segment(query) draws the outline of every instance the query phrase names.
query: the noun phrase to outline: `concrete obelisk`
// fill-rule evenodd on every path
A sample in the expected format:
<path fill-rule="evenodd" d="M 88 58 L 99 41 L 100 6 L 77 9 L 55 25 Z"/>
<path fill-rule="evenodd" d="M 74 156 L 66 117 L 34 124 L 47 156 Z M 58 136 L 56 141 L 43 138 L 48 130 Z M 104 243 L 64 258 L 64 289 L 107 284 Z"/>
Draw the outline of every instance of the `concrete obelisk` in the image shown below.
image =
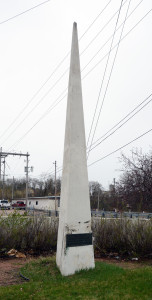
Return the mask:
<path fill-rule="evenodd" d="M 91 221 L 91 215 L 89 193 L 88 175 L 87 171 L 86 148 L 84 122 L 82 98 L 81 78 L 77 30 L 77 24 L 73 23 L 73 32 L 71 54 L 70 70 L 69 81 L 67 107 L 64 151 L 63 168 L 60 207 L 59 223 L 56 260 L 58 266 L 62 274 L 66 276 L 74 273 L 79 270 L 84 269 L 94 268 L 94 255 L 92 242 Z"/>

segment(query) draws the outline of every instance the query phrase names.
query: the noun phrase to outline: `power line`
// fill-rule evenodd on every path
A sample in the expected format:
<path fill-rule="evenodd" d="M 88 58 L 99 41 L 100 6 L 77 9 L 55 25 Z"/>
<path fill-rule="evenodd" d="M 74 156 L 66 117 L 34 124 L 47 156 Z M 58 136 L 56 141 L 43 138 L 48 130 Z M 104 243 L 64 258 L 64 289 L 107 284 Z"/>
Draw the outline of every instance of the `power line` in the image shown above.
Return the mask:
<path fill-rule="evenodd" d="M 54 84 L 43 96 L 36 104 L 26 115 L 20 122 L 11 132 L 4 141 L 2 141 L 3 146 L 4 144 L 8 139 L 20 126 L 27 118 L 38 106 L 50 92 L 52 89 L 53 91 L 53 89 L 61 79 L 67 72 L 67 71 L 69 68 L 60 76 L 60 77 Z M 53 106 L 53 103 L 52 104 Z"/>
<path fill-rule="evenodd" d="M 53 0 L 47 0 L 39 4 L 28 9 L 24 11 L 9 18 L 5 20 L 0 22 L 0 26 L 1 25 L 18 17 L 32 10 L 45 4 Z"/>
<path fill-rule="evenodd" d="M 95 54 L 84 67 L 82 70 L 83 72 L 86 68 L 93 60 L 106 45 L 111 39 L 113 37 L 113 33 L 99 49 Z M 134 8 L 127 17 L 126 20 L 127 21 L 136 10 L 143 1 L 144 0 L 141 0 Z M 81 52 L 81 55 L 88 47 L 89 46 L 90 46 L 94 40 L 102 31 L 102 29 L 105 27 L 103 27 L 91 41 L 88 45 L 84 50 L 84 51 Z M 125 21 L 123 21 L 118 27 L 116 30 L 116 32 L 122 27 Z M 107 26 L 110 20 L 111 21 L 116 14 L 117 14 L 118 10 L 117 10 L 115 14 L 112 17 L 106 24 Z M 123 5 L 126 3 L 125 1 Z M 108 54 L 104 56 L 106 56 L 109 54 L 107 53 Z"/>
<path fill-rule="evenodd" d="M 147 103 L 136 112 L 128 119 L 122 124 L 113 132 L 98 144 L 89 151 L 91 151 L 95 148 L 106 139 L 114 133 L 121 127 L 131 119 L 140 111 L 152 101 L 152 99 L 150 99 Z M 147 100 L 152 96 L 152 94 L 151 94 L 138 105 L 128 114 L 120 121 L 114 126 L 103 136 L 101 137 L 104 137 L 107 133 L 113 129 L 124 120 L 132 113 L 138 108 Z M 121 148 L 117 149 L 106 156 L 100 159 L 101 160 L 109 156 L 110 155 L 111 155 L 117 151 L 133 142 L 134 141 L 135 141 L 146 134 L 147 133 L 151 131 L 152 129 L 149 131 L 148 131 L 135 139 L 121 147 Z M 62 171 L 63 167 L 61 166 L 62 167 L 57 167 L 57 173 Z M 50 175 L 54 174 L 54 171 L 52 171 L 52 172 L 45 176 L 45 177 L 49 177 Z M 90 167 L 93 163 L 90 165 L 89 165 Z"/>
<path fill-rule="evenodd" d="M 16 121 L 23 113 L 24 111 L 29 105 L 37 95 L 42 89 L 44 86 L 49 80 L 59 67 L 62 63 L 67 57 L 69 54 L 68 52 L 68 54 L 59 64 L 40 88 L 34 95 L 31 99 L 23 109 L 9 126 L 3 133 L 0 137 L 1 138 L 12 126 Z M 25 117 L 25 118 L 21 120 L 21 121 L 15 128 L 8 136 L 2 143 L 5 143 L 8 139 L 16 130 L 25 120 L 33 111 L 49 93 L 56 85 L 62 78 L 67 72 L 69 68 L 60 76 L 60 77 L 54 84 L 45 94 L 39 101 Z M 95 21 L 104 10 L 107 6 L 105 6 L 105 7 L 97 17 L 88 28 L 90 28 Z M 139 5 L 143 0 L 140 1 L 140 2 L 134 9 L 129 16 L 132 14 L 132 13 Z M 96 37 L 90 42 L 89 46 L 91 44 Z M 104 27 L 102 28 L 104 28 L 108 25 L 109 21 L 108 22 Z M 84 37 L 84 34 L 88 31 L 87 29 L 83 35 Z M 113 16 L 117 14 L 115 12 L 115 14 Z M 119 26 L 118 30 L 120 28 Z M 100 30 L 99 34 L 101 32 Z M 108 4 L 110 3 L 109 1 Z M 124 3 L 123 6 L 125 3 L 124 1 Z M 111 20 L 113 17 L 110 19 Z"/>
<path fill-rule="evenodd" d="M 54 104 L 53 108 L 52 105 L 49 109 L 49 110 L 46 111 L 40 118 L 41 119 L 38 119 L 36 123 L 22 136 L 19 140 L 10 147 L 9 148 L 8 150 L 15 146 L 23 139 L 24 139 L 25 135 L 26 137 L 27 135 L 40 121 L 52 110 L 66 97 L 67 93 L 66 92 L 66 96 L 65 94 L 56 104 Z M 66 88 L 64 91 L 67 90 Z"/>
<path fill-rule="evenodd" d="M 65 94 L 54 106 L 53 108 L 51 104 L 51 108 L 50 106 L 46 111 L 30 129 L 15 143 L 9 148 L 9 149 L 13 147 L 13 146 L 18 144 L 34 127 L 53 109 L 65 98 L 67 94 Z M 144 20 L 144 18 L 148 16 L 148 15 L 152 10 L 152 9 L 150 9 L 134 26 L 122 37 L 121 41 L 123 41 L 128 35 L 128 34 L 132 32 L 137 26 L 138 25 Z M 109 52 L 92 68 L 82 79 L 82 80 L 86 78 L 98 65 L 108 54 Z M 112 51 L 113 51 L 117 45 L 118 43 L 112 48 L 111 52 Z M 59 97 L 54 101 L 56 102 Z M 63 93 L 65 90 L 62 92 Z"/>
<path fill-rule="evenodd" d="M 124 28 L 126 20 L 130 5 L 131 1 L 132 0 L 130 0 L 128 5 L 126 13 L 124 22 L 122 28 L 118 43 L 114 58 L 110 72 L 110 73 L 107 83 L 103 98 L 100 108 L 98 116 L 95 127 L 92 138 L 90 146 L 90 148 L 91 150 L 92 145 L 96 130 L 99 120 L 101 113 L 101 112 L 104 102 L 107 92 L 109 84 L 113 70 L 116 59 L 117 56 L 120 43 Z M 101 90 L 100 89 L 99 96 L 100 97 Z M 89 151 L 88 155 L 89 157 L 90 150 Z"/>
<path fill-rule="evenodd" d="M 145 105 L 136 112 L 128 119 L 113 132 L 98 144 L 89 151 L 91 151 L 95 148 L 106 139 L 114 133 L 121 127 L 126 123 L 132 118 L 147 105 L 152 101 L 152 99 L 150 99 Z M 118 124 L 124 120 L 139 107 L 147 100 L 152 96 L 152 94 L 151 94 L 145 99 L 128 114 L 120 121 L 113 127 L 108 131 L 108 132 L 115 128 Z M 139 137 L 138 137 L 132 141 L 121 147 L 124 147 L 131 143 L 132 142 L 138 139 L 144 135 L 149 132 L 149 131 L 145 133 Z M 112 152 L 103 158 L 109 157 L 107 156 L 111 155 L 117 151 L 121 149 L 120 147 L 119 149 L 118 149 L 113 152 Z M 58 167 L 57 169 L 57 173 L 62 171 L 63 167 Z M 49 172 L 48 176 L 54 173 L 54 171 L 50 173 Z M 90 167 L 93 163 L 90 165 L 89 165 Z M 99 159 L 101 160 L 104 158 Z M 150 132 L 152 130 L 151 128 Z M 107 133 L 104 135 L 105 136 Z"/>
<path fill-rule="evenodd" d="M 2 140 L 2 144 L 4 144 L 8 139 L 25 120 L 36 108 L 44 99 L 57 84 L 63 77 L 68 71 L 69 70 L 69 66 L 53 85 L 44 95 L 39 101 L 31 110 L 21 121 L 15 128 L 7 137 L 3 142 Z M 39 93 L 49 80 L 58 68 L 67 57 L 69 54 L 68 52 L 68 54 L 63 60 L 51 74 L 48 78 L 40 88 L 34 95 L 31 99 L 23 109 L 18 115 L 15 119 L 3 133 L 0 137 L 1 138 L 7 132 L 9 128 L 11 128 L 14 123 L 16 123 L 17 118 L 21 116 L 22 115 L 24 111 L 29 105 L 33 100 Z M 108 3 L 99 14 L 87 29 L 84 33 L 79 40 L 87 33 L 90 28 L 95 22 L 98 18 L 104 11 L 110 3 L 113 0 L 110 0 Z M 109 23 L 112 20 L 113 16 L 105 25 L 102 29 L 98 34 L 98 36 L 100 32 L 101 33 Z M 97 36 L 89 43 L 89 44 L 85 50 L 80 54 L 81 56 L 95 39 Z M 114 17 L 118 11 L 113 15 Z M 128 0 L 124 1 L 126 2 Z"/>
<path fill-rule="evenodd" d="M 52 167 L 47 170 L 46 173 L 48 173 L 53 169 L 54 165 L 52 163 Z"/>
<path fill-rule="evenodd" d="M 33 96 L 30 100 L 25 106 L 22 110 L 8 127 L 1 135 L 0 138 L 2 138 L 7 131 L 11 128 L 14 123 L 16 123 L 17 119 L 23 114 L 25 110 L 34 99 L 39 93 L 46 84 L 56 71 L 66 58 L 68 57 L 69 53 L 68 53 L 51 74 L 39 89 Z M 67 72 L 69 69 L 68 67 L 64 72 L 48 91 L 47 91 L 39 101 L 31 110 L 21 121 L 15 128 L 7 137 L 3 142 L 2 140 L 2 144 L 6 142 L 8 139 L 16 130 L 25 120 L 33 111 L 44 99 L 57 84 L 63 77 Z M 105 25 L 98 33 L 95 37 L 88 45 L 85 49 L 80 55 L 82 55 L 84 52 L 90 45 L 95 39 L 100 32 L 103 31 L 103 30 L 113 18 L 119 10 L 116 11 L 116 12 Z M 127 20 L 133 12 L 139 5 L 144 0 L 141 0 L 128 17 Z M 85 69 L 92 60 L 91 58 L 91 61 L 88 63 L 87 64 L 82 71 Z M 116 31 L 122 26 L 124 22 L 118 27 L 118 28 Z M 88 30 L 85 31 L 85 32 L 80 39 L 81 39 Z M 103 11 L 101 11 L 101 13 L 97 16 L 99 17 Z M 90 27 L 95 21 L 94 22 L 87 28 L 91 28 Z M 125 4 L 127 0 L 123 3 L 123 5 Z M 104 10 L 106 8 L 105 6 Z M 112 37 L 111 35 L 110 39 Z M 108 3 L 109 5 L 109 2 Z M 109 39 L 108 40 L 109 42 Z M 101 51 L 101 48 L 100 49 Z"/>
<path fill-rule="evenodd" d="M 62 167 L 57 167 L 57 169 L 56 173 L 60 173 L 58 172 L 62 171 Z M 49 172 L 49 176 L 55 173 L 54 172 L 53 170 L 50 174 Z"/>
<path fill-rule="evenodd" d="M 134 142 L 144 136 L 152 131 L 152 127 L 151 129 L 147 131 L 141 135 L 136 138 L 132 140 L 126 144 L 117 149 L 101 158 L 93 162 L 89 165 L 87 166 L 89 167 L 102 160 L 117 152 L 122 149 Z"/>
<path fill-rule="evenodd" d="M 93 117 L 89 134 L 87 144 L 88 146 L 90 138 L 94 122 L 96 114 L 99 101 L 101 93 L 101 91 L 103 87 L 103 85 L 105 78 L 108 66 L 111 53 L 111 51 L 113 44 L 117 27 L 119 19 L 122 6 L 123 0 L 121 0 L 120 7 L 118 13 L 117 20 L 116 18 L 116 23 L 115 25 L 113 34 L 112 39 L 110 46 L 109 55 L 108 53 L 107 61 L 105 67 L 103 76 L 99 90 L 99 92 L 98 96 L 94 113 Z M 103 100 L 101 104 L 101 106 L 97 120 L 93 134 L 91 142 L 90 147 L 91 148 L 95 133 L 99 119 L 100 113 L 102 107 L 104 102 L 104 97 Z M 114 63 L 115 61 L 116 56 L 115 54 Z M 120 39 L 119 41 L 118 45 L 119 47 Z M 88 153 L 88 157 L 89 155 L 90 150 Z M 120 38 L 121 40 L 121 35 Z M 112 68 L 111 71 L 113 68 L 112 66 Z M 109 77 L 110 79 L 110 76 Z"/>
<path fill-rule="evenodd" d="M 121 42 L 137 27 L 149 14 L 150 12 L 151 14 L 152 9 L 150 9 L 135 25 L 122 37 Z M 92 67 L 93 68 L 89 70 L 82 79 L 85 79 L 98 65 L 106 58 L 109 53 L 109 52 L 107 53 Z M 116 43 L 114 47 L 111 50 L 111 52 L 117 47 L 118 43 Z M 111 39 L 112 35 L 111 37 L 108 39 Z M 82 72 L 84 70 L 83 68 Z M 122 27 L 122 24 L 121 25 Z M 90 64 L 90 61 L 89 62 Z"/>
<path fill-rule="evenodd" d="M 63 63 L 66 60 L 70 53 L 70 50 L 65 56 L 59 63 L 53 71 L 45 81 L 40 87 L 37 91 L 28 102 L 20 112 L 15 118 L 13 121 L 6 129 L 3 133 L 4 134 L 0 135 L 0 138 L 11 128 L 14 123 L 16 123 L 17 119 L 23 114 L 25 110 L 35 98 L 39 93 L 42 89 L 47 83 L 56 72 Z M 81 40 L 90 29 L 97 20 L 108 6 L 112 0 L 110 0 L 97 16 L 93 21 L 88 27 L 82 35 L 79 40 Z"/>
<path fill-rule="evenodd" d="M 51 74 L 43 84 L 33 96 L 25 106 L 16 117 L 13 121 L 6 129 L 3 133 L 4 134 L 0 135 L 0 139 L 9 129 L 9 127 L 10 129 L 15 122 L 16 124 L 16 120 L 23 114 L 25 110 L 29 105 L 35 98 L 46 84 L 55 73 L 60 66 L 62 65 L 63 61 L 67 58 L 69 54 L 64 57 L 64 58 L 57 66 Z M 39 102 L 45 98 L 43 97 L 47 97 L 45 96 L 50 92 L 50 88 L 47 93 L 41 98 Z M 60 77 L 58 81 L 62 78 Z M 55 84 L 56 86 L 57 81 Z M 64 75 L 63 73 L 62 76 Z M 51 88 L 52 89 L 54 86 Z"/>
<path fill-rule="evenodd" d="M 107 135 L 107 133 L 105 134 L 100 138 L 103 138 L 101 141 L 89 150 L 91 151 L 101 144 L 103 142 L 112 135 L 124 125 L 130 120 L 145 107 L 152 101 L 152 99 L 150 99 L 146 104 L 137 111 L 125 121 L 111 133 L 109 135 L 104 138 L 103 137 L 106 135 Z M 123 121 L 122 120 L 126 119 L 126 117 L 132 113 L 135 109 L 124 118 L 120 121 L 112 128 L 108 131 L 109 132 L 113 129 L 119 124 Z M 148 99 L 146 97 L 146 100 L 145 99 L 142 103 L 146 101 Z M 139 105 L 138 106 L 138 107 L 142 105 L 141 104 Z M 149 98 L 151 95 L 152 97 L 152 94 L 148 97 Z"/>
<path fill-rule="evenodd" d="M 82 35 L 79 40 L 80 41 L 83 37 L 89 30 L 92 26 L 97 20 L 105 10 L 111 2 L 113 0 L 110 0 L 102 10 L 97 16 L 91 24 Z"/>
<path fill-rule="evenodd" d="M 126 123 L 131 119 L 140 111 L 152 101 L 152 99 L 150 99 L 147 103 L 136 112 L 128 119 L 122 124 L 113 132 L 100 142 L 94 147 L 89 151 L 91 151 L 104 141 L 106 139 L 114 133 Z M 115 150 L 109 154 L 96 161 L 89 165 L 90 166 L 95 163 L 111 155 L 125 147 L 138 139 L 151 131 L 152 129 L 150 129 L 150 130 L 138 137 L 121 147 Z M 113 129 L 124 120 L 139 107 L 147 100 L 152 96 L 152 94 L 151 94 L 145 99 L 137 106 L 128 114 L 120 121 L 106 133 L 103 137 L 110 131 Z M 61 172 L 63 168 L 61 167 L 57 167 L 57 173 Z M 52 173 L 47 173 L 49 174 L 44 176 L 46 177 L 48 177 L 53 174 L 54 174 L 54 171 L 50 172 Z M 43 175 L 38 175 L 41 176 Z"/>
<path fill-rule="evenodd" d="M 44 174 L 46 175 L 41 174 L 37 175 L 34 176 L 38 177 L 49 178 L 53 173 L 54 175 L 54 171 L 53 171 L 49 173 L 48 172 L 47 170 Z M 62 167 L 57 167 L 57 169 L 56 173 L 58 173 L 62 171 Z"/>
<path fill-rule="evenodd" d="M 121 25 L 120 25 L 116 31 L 119 30 L 120 27 L 123 26 L 122 29 L 119 41 L 117 45 L 119 46 L 119 45 L 121 41 L 121 37 L 123 32 L 124 26 L 126 21 L 132 14 L 143 1 L 144 0 L 141 0 L 133 10 L 128 16 L 127 18 L 127 16 L 131 0 L 129 2 L 129 3 L 126 14 L 125 19 Z M 108 24 L 113 18 L 119 10 L 110 18 L 110 19 L 105 25 L 97 34 L 93 39 L 82 52 L 81 54 L 83 54 L 90 45 L 102 31 Z M 89 62 L 83 69 L 82 72 L 86 67 L 101 50 L 113 36 L 113 34 L 106 42 L 93 57 Z M 106 91 L 109 83 L 110 77 L 109 78 L 108 83 L 106 89 Z M 126 2 L 126 1 L 121 5 L 123 6 Z M 117 54 L 118 49 L 117 47 L 116 53 Z M 113 65 L 112 68 L 113 70 L 114 63 L 113 61 Z M 116 56 L 115 54 L 115 58 L 116 58 Z M 85 75 L 84 79 L 86 77 Z M 108 55 L 110 52 L 109 50 L 109 52 Z M 112 74 L 112 69 L 111 72 Z M 113 60 L 115 61 L 115 59 Z M 111 77 L 111 74 L 110 75 Z M 106 92 L 105 93 L 106 95 Z M 104 102 L 104 99 L 103 100 Z M 103 103 L 102 104 L 103 106 Z"/>
<path fill-rule="evenodd" d="M 131 111 L 124 117 L 116 124 L 103 135 L 95 141 L 92 145 L 96 144 L 99 140 L 103 138 L 112 130 L 116 127 L 123 121 L 128 117 L 137 109 L 149 99 L 152 95 L 151 93 L 148 97 L 147 97 L 139 104 Z"/>
<path fill-rule="evenodd" d="M 3 143 L 7 141 L 8 139 L 16 130 L 24 121 L 32 112 L 41 102 L 48 94 L 56 85 L 60 80 L 67 72 L 70 69 L 68 68 L 60 77 L 55 83 L 45 94 L 40 100 L 25 117 L 15 128 L 3 142 Z M 27 108 L 27 107 L 30 103 L 44 86 L 48 81 L 50 78 L 54 73 L 54 70 L 51 75 L 40 88 L 28 103 L 26 106 L 21 112 L 18 116 L 19 116 L 23 113 L 25 108 Z M 96 18 L 91 24 L 85 32 L 81 37 L 80 39 L 82 38 L 94 23 L 101 14 L 110 3 L 111 1 L 108 2 L 108 3 Z M 15 119 L 6 130 L 0 137 L 2 137 L 6 132 L 12 125 L 13 124 L 16 122 L 16 119 Z M 62 63 L 64 60 L 63 58 L 63 60 Z"/>
<path fill-rule="evenodd" d="M 89 43 L 81 53 L 80 55 L 84 54 L 84 53 L 94 41 L 101 33 L 108 25 L 113 19 L 119 11 L 119 8 L 112 16 L 108 21 L 100 30 L 95 36 Z M 121 5 L 124 6 L 125 4 L 128 0 L 127 0 Z M 143 0 L 140 1 L 142 2 Z"/>
<path fill-rule="evenodd" d="M 30 177 L 33 179 L 41 180 L 37 178 L 39 177 L 40 178 L 44 178 L 42 180 L 48 177 L 48 174 L 45 172 L 40 173 L 42 174 L 35 175 L 31 174 Z"/>

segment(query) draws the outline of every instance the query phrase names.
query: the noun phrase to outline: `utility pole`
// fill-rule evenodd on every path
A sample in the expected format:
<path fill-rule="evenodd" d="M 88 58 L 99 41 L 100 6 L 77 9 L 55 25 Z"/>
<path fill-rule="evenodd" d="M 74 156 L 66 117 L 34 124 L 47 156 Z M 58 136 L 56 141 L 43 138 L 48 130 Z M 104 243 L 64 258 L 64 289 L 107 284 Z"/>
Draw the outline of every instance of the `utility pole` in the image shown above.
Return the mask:
<path fill-rule="evenodd" d="M 115 186 L 116 182 L 114 177 L 113 179 L 113 185 L 114 199 L 114 203 L 116 207 L 115 209 L 117 212 L 118 207 L 117 206 L 116 195 L 115 190 Z"/>
<path fill-rule="evenodd" d="M 14 177 L 13 175 L 12 188 L 12 201 L 14 198 Z"/>
<path fill-rule="evenodd" d="M 28 164 L 29 162 L 28 157 L 29 155 L 27 151 L 26 161 L 26 165 L 25 169 L 26 173 L 26 209 L 27 211 L 28 197 L 28 167 L 29 169 Z"/>
<path fill-rule="evenodd" d="M 2 183 L 1 178 L 2 180 L 1 173 L 2 175 L 1 166 L 2 161 L 1 163 L 2 155 L 2 147 L 0 147 L 0 181 L 1 195 L 2 198 Z"/>
<path fill-rule="evenodd" d="M 31 155 L 27 153 L 29 152 L 26 153 L 28 154 L 18 153 L 6 152 L 2 152 L 2 146 L 0 149 L 0 180 L 2 180 L 2 158 L 4 158 L 4 162 L 3 160 L 4 166 L 3 178 L 2 185 L 2 198 L 4 198 L 4 192 L 5 176 L 5 158 L 8 156 L 25 156 L 27 159 L 27 169 L 26 168 L 25 166 L 25 170 L 26 174 L 26 203 L 28 199 L 28 155 L 29 156 Z M 33 169 L 33 167 L 31 167 L 31 172 Z M 26 170 L 27 170 L 27 171 L 26 173 Z"/>
<path fill-rule="evenodd" d="M 100 192 L 100 187 L 98 190 L 98 212 L 99 210 L 99 202 L 100 198 L 99 200 Z"/>
<path fill-rule="evenodd" d="M 114 185 L 114 192 L 115 190 L 115 186 L 116 182 L 114 177 L 113 179 Z"/>
<path fill-rule="evenodd" d="M 4 156 L 4 161 L 3 162 L 4 166 L 3 175 L 3 181 L 2 194 L 2 199 L 4 199 L 4 195 L 5 183 L 5 158 Z"/>
<path fill-rule="evenodd" d="M 2 154 L 1 156 L 2 152 L 2 147 L 0 147 L 0 182 L 1 180 L 1 158 Z"/>
<path fill-rule="evenodd" d="M 57 212 L 57 203 L 56 194 L 57 190 L 56 181 L 56 172 L 57 162 L 56 161 L 54 162 L 55 168 L 55 216 Z"/>
<path fill-rule="evenodd" d="M 29 185 L 28 187 L 29 180 L 29 176 L 28 178 L 29 172 L 29 168 L 30 168 L 30 171 L 33 172 L 33 168 L 34 167 L 29 167 L 29 159 L 28 160 L 29 155 L 27 151 L 26 158 L 26 165 L 25 169 L 26 177 L 26 209 L 27 211 L 28 203 L 28 191 Z"/>

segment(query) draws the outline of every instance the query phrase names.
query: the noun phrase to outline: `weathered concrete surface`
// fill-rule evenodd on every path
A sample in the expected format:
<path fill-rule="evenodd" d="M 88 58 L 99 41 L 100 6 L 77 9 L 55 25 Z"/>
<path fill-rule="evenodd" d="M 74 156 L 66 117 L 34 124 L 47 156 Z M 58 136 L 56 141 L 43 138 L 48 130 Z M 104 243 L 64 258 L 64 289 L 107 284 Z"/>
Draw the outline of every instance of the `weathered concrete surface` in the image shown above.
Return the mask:
<path fill-rule="evenodd" d="M 77 30 L 77 24 L 74 22 L 73 29 L 73 33 L 71 55 L 69 82 L 67 107 L 66 124 L 64 150 L 63 169 L 61 193 L 61 201 L 58 236 L 56 262 L 62 274 L 65 275 L 74 274 L 77 270 L 94 268 L 94 254 L 92 245 L 72 247 L 66 248 L 66 234 L 91 233 L 91 215 L 90 208 L 89 189 L 86 156 L 86 148 L 85 135 L 83 111 L 80 67 Z"/>

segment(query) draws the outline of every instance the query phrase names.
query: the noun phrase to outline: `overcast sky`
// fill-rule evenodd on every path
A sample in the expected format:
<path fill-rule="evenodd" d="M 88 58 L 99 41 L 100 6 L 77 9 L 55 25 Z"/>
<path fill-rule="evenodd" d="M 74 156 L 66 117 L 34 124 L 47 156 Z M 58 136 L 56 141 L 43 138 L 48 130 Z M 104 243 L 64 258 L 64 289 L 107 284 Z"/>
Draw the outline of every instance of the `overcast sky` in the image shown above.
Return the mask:
<path fill-rule="evenodd" d="M 86 141 L 89 135 L 91 125 L 96 105 L 98 99 L 97 113 L 95 118 L 94 129 L 102 102 L 104 100 L 94 137 L 93 142 L 101 137 L 144 100 L 149 97 L 143 104 L 148 104 L 122 127 L 90 152 L 88 160 L 88 165 L 123 146 L 152 128 L 152 101 L 148 103 L 152 89 L 151 79 L 152 65 L 152 0 L 110 0 L 80 0 L 52 0 L 17 17 L 11 18 L 43 2 L 39 0 L 0 0 L 0 99 L 1 103 L 0 110 L 0 145 L 4 151 L 12 151 L 25 153 L 28 151 L 30 155 L 30 166 L 34 166 L 34 171 L 30 176 L 40 178 L 42 173 L 47 176 L 54 171 L 53 161 L 57 160 L 57 166 L 62 168 L 67 93 L 69 64 L 73 21 L 77 22 L 78 27 L 80 58 L 82 77 L 83 100 L 86 135 Z M 94 164 L 88 168 L 89 180 L 98 180 L 106 190 L 114 178 L 119 179 L 121 166 L 119 160 L 122 150 L 124 154 L 129 155 L 132 148 L 142 148 L 144 153 L 150 150 L 152 135 L 152 131 L 125 148 Z M 8 178 L 24 176 L 24 158 L 13 158 L 7 158 L 6 173 Z M 116 56 L 117 47 L 120 37 L 123 38 L 119 45 L 118 51 Z M 122 1 L 122 7 L 118 19 L 118 11 Z M 127 17 L 124 27 L 120 26 Z M 109 56 L 110 45 L 113 49 Z M 112 39 L 115 28 L 118 29 Z M 135 26 L 132 32 L 128 32 Z"/>

